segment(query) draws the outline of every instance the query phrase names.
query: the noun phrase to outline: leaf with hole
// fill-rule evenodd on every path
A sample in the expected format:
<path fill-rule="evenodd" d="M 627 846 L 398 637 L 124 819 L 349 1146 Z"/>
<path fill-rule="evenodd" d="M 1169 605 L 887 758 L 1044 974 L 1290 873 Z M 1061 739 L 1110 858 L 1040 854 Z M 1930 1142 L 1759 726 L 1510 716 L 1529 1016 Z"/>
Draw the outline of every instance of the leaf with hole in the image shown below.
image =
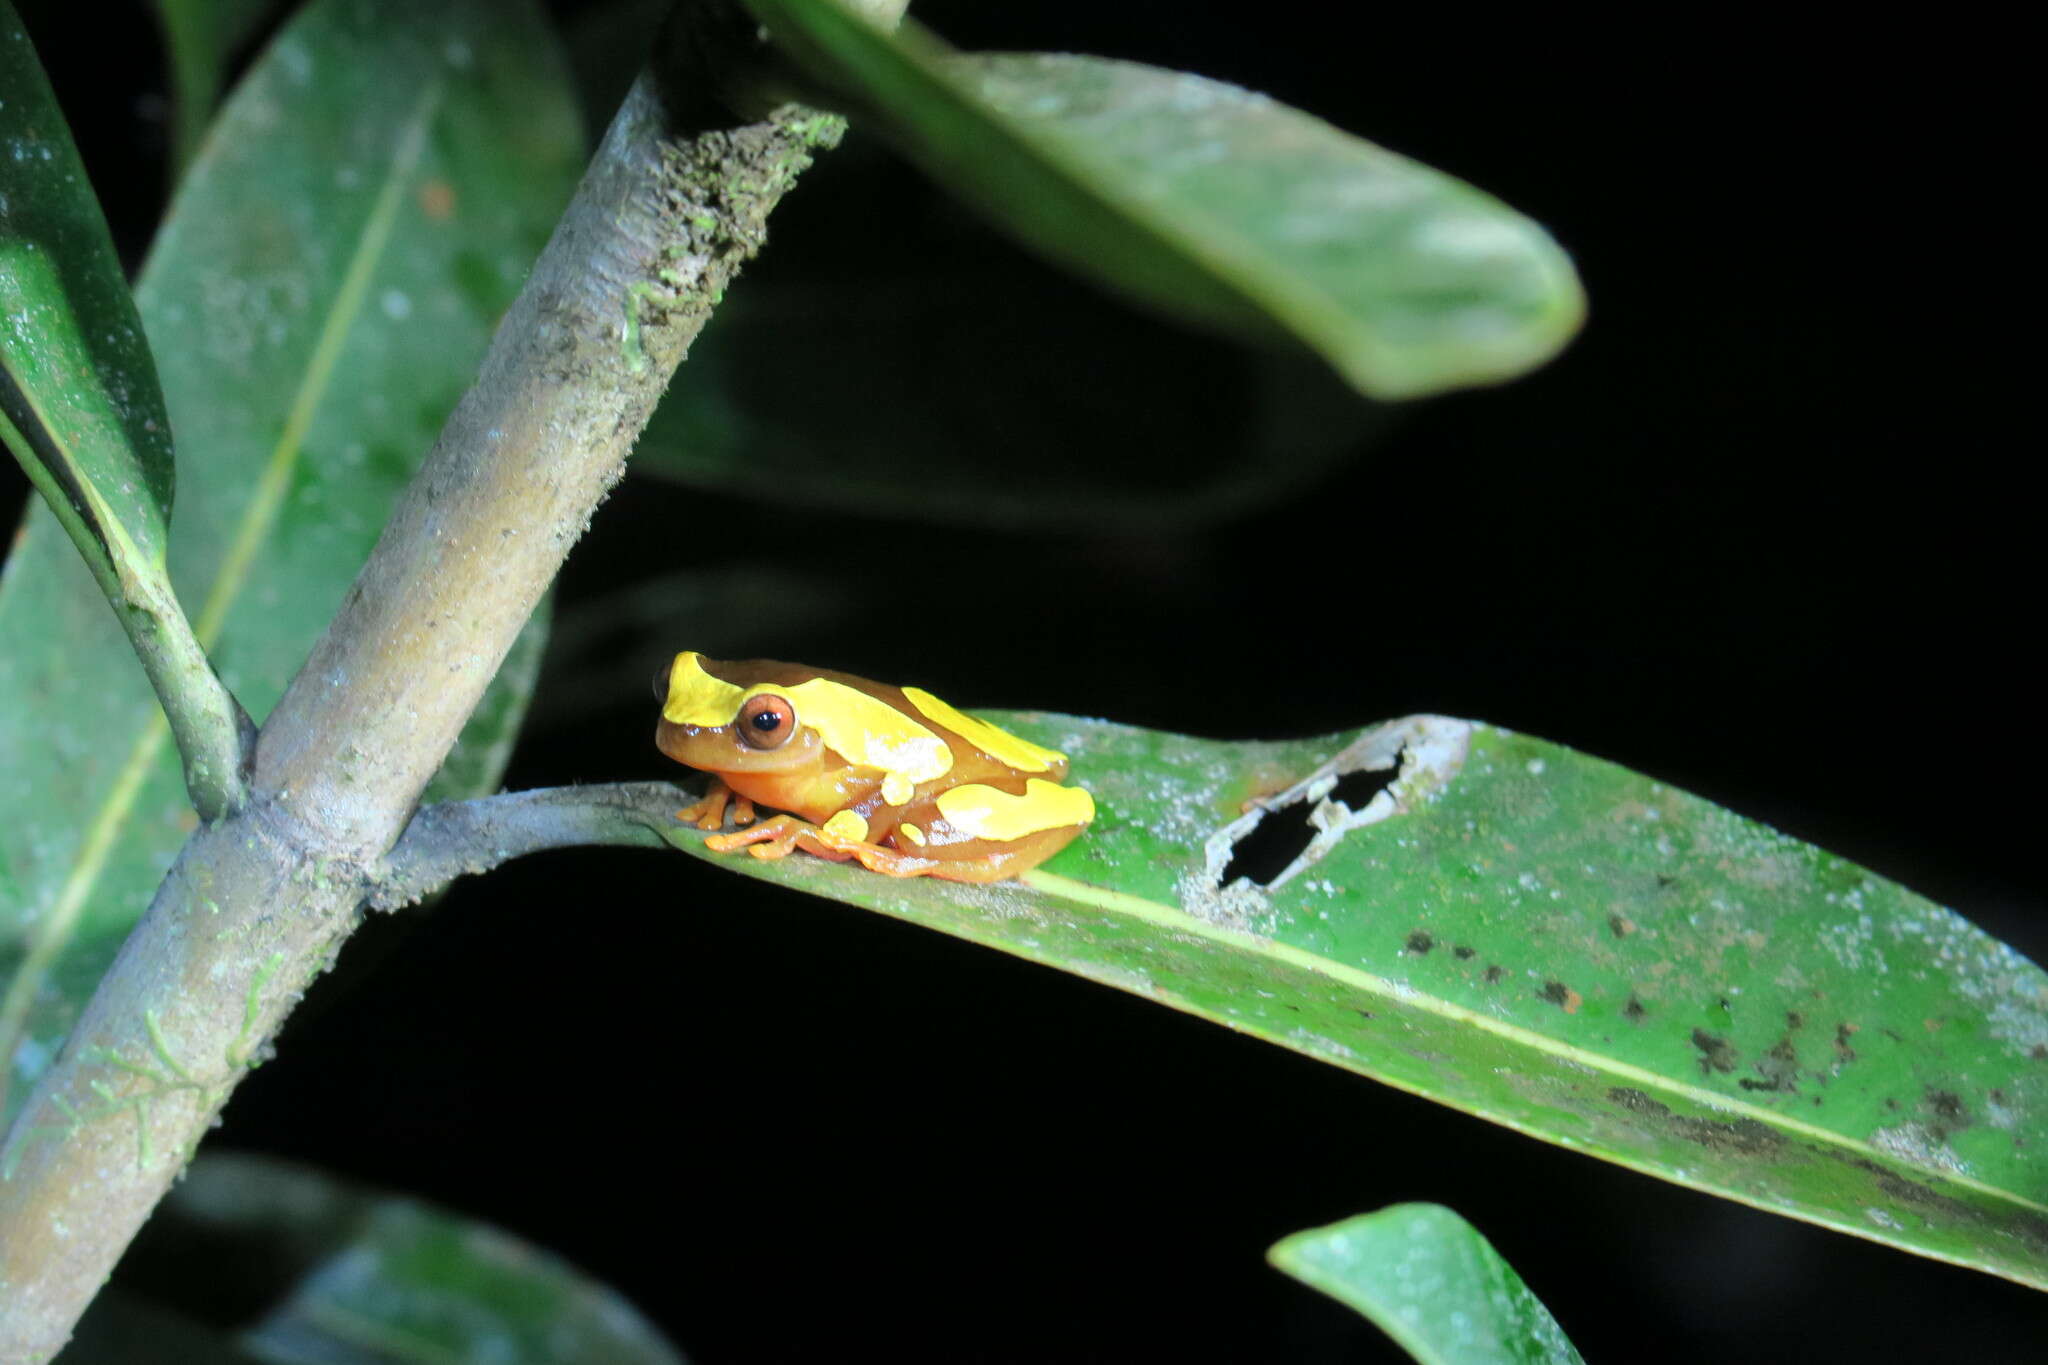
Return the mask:
<path fill-rule="evenodd" d="M 1421 1365 L 1491 1365 L 1511 1361 L 1528 1365 L 1582 1365 L 1582 1360 L 1552 1316 L 1487 1240 L 1458 1214 L 1438 1204 L 1402 1204 L 1287 1237 L 1269 1249 L 1268 1259 L 1287 1274 L 1339 1300 L 1373 1321 Z"/>
<path fill-rule="evenodd" d="M 489 337 L 573 187 L 582 143 L 550 32 L 530 4 L 321 0 L 283 30 L 236 92 L 176 197 L 136 293 L 186 460 L 169 560 L 174 584 L 200 609 L 197 628 L 234 693 L 259 717 L 275 702 L 351 583 L 399 491 L 472 377 Z M 43 513 L 31 513 L 0 586 L 0 847 L 0 1047 L 15 1100 L 47 1063 L 192 824 L 157 714 L 130 654 L 79 563 Z M 512 713 L 487 700 L 469 741 L 497 744 Z"/>
<path fill-rule="evenodd" d="M 1035 250 L 1172 315 L 1256 338 L 1288 338 L 1320 355 L 1359 390 L 1380 398 L 1404 398 L 1515 377 L 1551 359 L 1581 324 L 1584 296 L 1567 256 L 1539 226 L 1481 191 L 1265 97 L 1208 78 L 1101 58 L 1040 54 L 954 56 L 912 23 L 888 34 L 833 0 L 746 0 L 780 46 L 826 91 L 880 131 L 939 182 Z"/>
<path fill-rule="evenodd" d="M 806 856 L 772 861 L 707 853 L 698 834 L 678 827 L 670 841 L 718 866 L 913 921 L 1151 998 L 1541 1138 L 1672 1181 L 1939 1259 L 2048 1288 L 2048 1148 L 2031 1141 L 2048 1109 L 2048 974 L 1956 915 L 1858 867 L 1642 775 L 1543 741 L 1476 723 L 1422 716 L 1336 736 L 1268 743 L 1208 741 L 1038 713 L 999 713 L 998 722 L 1068 754 L 1100 813 L 1084 837 L 1022 881 L 972 888 L 883 877 Z"/>

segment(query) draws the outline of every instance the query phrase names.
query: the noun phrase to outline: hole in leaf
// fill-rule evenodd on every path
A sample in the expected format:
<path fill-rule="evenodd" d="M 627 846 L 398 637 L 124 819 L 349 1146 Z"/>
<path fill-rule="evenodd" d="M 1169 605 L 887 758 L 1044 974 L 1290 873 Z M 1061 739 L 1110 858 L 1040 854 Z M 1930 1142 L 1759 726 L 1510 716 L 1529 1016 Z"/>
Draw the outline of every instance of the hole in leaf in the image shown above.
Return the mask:
<path fill-rule="evenodd" d="M 1261 886 L 1268 886 L 1304 851 L 1316 832 L 1308 822 L 1309 802 L 1297 801 L 1269 813 L 1235 844 L 1231 858 L 1222 875 L 1221 884 L 1228 885 L 1242 876 Z"/>
<path fill-rule="evenodd" d="M 1384 769 L 1355 771 L 1342 775 L 1329 795 L 1355 814 L 1362 813 L 1376 795 L 1388 789 L 1399 775 L 1407 751 L 1403 750 L 1393 766 Z"/>
<path fill-rule="evenodd" d="M 1303 852 L 1318 832 L 1308 819 L 1317 802 L 1300 799 L 1267 813 L 1233 848 L 1232 857 L 1224 869 L 1219 884 L 1226 886 L 1243 876 L 1260 886 L 1270 886 Z M 1387 789 L 1400 774 L 1405 749 L 1391 768 L 1355 771 L 1341 775 L 1325 798 L 1339 803 L 1355 815 L 1363 811 L 1376 794 Z"/>

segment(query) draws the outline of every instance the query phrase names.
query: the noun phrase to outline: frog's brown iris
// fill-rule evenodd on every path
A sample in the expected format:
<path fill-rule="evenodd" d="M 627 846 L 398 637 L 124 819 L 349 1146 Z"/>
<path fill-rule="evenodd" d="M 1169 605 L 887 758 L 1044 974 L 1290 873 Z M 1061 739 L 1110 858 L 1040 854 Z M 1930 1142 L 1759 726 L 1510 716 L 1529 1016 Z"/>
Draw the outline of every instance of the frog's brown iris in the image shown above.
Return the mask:
<path fill-rule="evenodd" d="M 788 741 L 796 729 L 793 706 L 783 697 L 772 694 L 761 694 L 748 699 L 740 708 L 736 723 L 741 740 L 752 748 L 771 749 L 779 747 Z"/>

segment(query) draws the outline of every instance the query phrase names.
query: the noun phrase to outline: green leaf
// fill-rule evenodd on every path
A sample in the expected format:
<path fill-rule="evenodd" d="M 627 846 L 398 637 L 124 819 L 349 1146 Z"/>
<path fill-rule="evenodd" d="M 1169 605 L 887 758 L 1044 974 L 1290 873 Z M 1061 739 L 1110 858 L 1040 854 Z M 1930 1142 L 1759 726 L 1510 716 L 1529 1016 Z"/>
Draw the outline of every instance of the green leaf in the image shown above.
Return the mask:
<path fill-rule="evenodd" d="M 2048 973 L 1947 910 L 1869 872 L 1656 781 L 1547 742 L 1468 722 L 1423 716 L 1337 736 L 1269 743 L 1205 741 L 1084 720 L 1021 713 L 998 720 L 1067 754 L 1101 811 L 1088 833 L 1024 882 L 965 888 L 927 880 L 897 881 L 806 856 L 771 861 L 708 854 L 696 832 L 678 828 L 671 841 L 726 868 L 895 915 L 1137 993 L 1544 1139 L 1672 1181 L 1936 1258 L 2048 1289 L 2048 1145 L 2033 1140 L 2048 1112 Z"/>
<path fill-rule="evenodd" d="M 239 1338 L 251 1358 L 283 1365 L 395 1365 L 399 1362 L 487 1361 L 502 1365 L 679 1365 L 681 1357 L 622 1297 L 546 1252 L 491 1226 L 455 1216 L 415 1200 L 375 1192 L 289 1163 L 256 1156 L 211 1154 L 198 1159 L 155 1217 L 169 1226 L 144 1235 L 205 1248 L 214 1279 L 231 1268 L 260 1269 L 279 1279 L 277 1304 Z"/>
<path fill-rule="evenodd" d="M 103 218 L 55 97 L 10 2 L 0 0 L 0 161 L 7 169 L 0 193 L 0 432 L 113 601 L 137 594 L 136 585 L 162 584 L 174 478 L 170 426 L 151 353 Z"/>
<path fill-rule="evenodd" d="M 147 342 L 101 215 L 54 98 L 10 4 L 0 2 L 0 146 L 11 166 L 0 199 L 0 438 L 13 450 L 88 568 L 150 680 L 179 743 L 191 802 L 205 818 L 219 818 L 245 799 L 246 718 L 214 672 L 172 587 L 165 556 L 174 476 L 169 421 Z M 0 1040 L 4 1040 L 6 1008 L 0 1004 Z"/>
<path fill-rule="evenodd" d="M 876 123 L 913 161 L 1025 243 L 1073 268 L 1177 316 L 1251 336 L 1287 336 L 1319 353 L 1359 390 L 1380 398 L 1409 397 L 1514 377 L 1550 359 L 1576 330 L 1583 316 L 1583 294 L 1567 257 L 1540 227 L 1479 190 L 1262 96 L 1197 76 L 1100 58 L 1033 54 L 954 57 L 912 24 L 890 35 L 830 0 L 746 0 L 777 41 L 824 89 Z"/>
<path fill-rule="evenodd" d="M 905 212 L 899 226 L 879 235 L 871 228 L 879 158 L 873 143 L 855 139 L 813 172 L 821 181 L 790 207 L 789 229 L 817 247 L 724 301 L 635 447 L 632 469 L 696 486 L 758 495 L 763 467 L 774 468 L 776 505 L 798 503 L 967 525 L 1118 531 L 1210 520 L 1285 496 L 1356 449 L 1389 419 L 1306 354 L 1256 351 L 1141 314 L 1043 269 L 963 260 L 950 216 Z M 805 375 L 797 395 L 780 380 Z"/>
<path fill-rule="evenodd" d="M 165 36 L 172 90 L 173 150 L 177 166 L 182 169 L 192 162 L 221 94 L 230 56 L 254 31 L 270 9 L 270 0 L 155 0 Z"/>
<path fill-rule="evenodd" d="M 561 65 L 547 29 L 530 4 L 321 0 L 285 28 L 237 91 L 176 198 L 136 293 L 186 460 L 170 566 L 184 600 L 204 603 L 197 626 L 228 683 L 258 717 L 273 705 L 351 583 L 404 483 L 471 379 L 490 335 L 572 190 L 582 146 Z M 45 516 L 31 513 L 0 585 L 0 869 L 0 1058 L 10 1059 L 15 1097 L 45 1066 L 192 825 L 154 706 L 91 582 Z"/>
<path fill-rule="evenodd" d="M 1396 1206 L 1288 1237 L 1269 1249 L 1269 1261 L 1286 1273 L 1346 1304 L 1374 1322 L 1421 1365 L 1580 1365 L 1582 1359 L 1549 1312 L 1480 1233 L 1456 1213 L 1440 1205 L 1415 1203 Z"/>

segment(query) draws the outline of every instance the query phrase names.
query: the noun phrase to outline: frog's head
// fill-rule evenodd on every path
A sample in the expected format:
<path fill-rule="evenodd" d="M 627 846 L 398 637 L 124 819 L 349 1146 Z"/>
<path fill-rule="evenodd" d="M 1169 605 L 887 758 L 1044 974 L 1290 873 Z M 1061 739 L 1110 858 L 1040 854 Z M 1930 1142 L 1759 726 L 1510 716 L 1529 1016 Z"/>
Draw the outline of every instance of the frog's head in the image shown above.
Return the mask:
<path fill-rule="evenodd" d="M 718 662 L 686 650 L 655 677 L 655 694 L 664 702 L 655 742 L 662 752 L 687 766 L 713 772 L 790 773 L 823 765 L 825 744 L 817 727 L 806 723 L 793 694 L 806 680 L 798 667 L 766 661 Z"/>

